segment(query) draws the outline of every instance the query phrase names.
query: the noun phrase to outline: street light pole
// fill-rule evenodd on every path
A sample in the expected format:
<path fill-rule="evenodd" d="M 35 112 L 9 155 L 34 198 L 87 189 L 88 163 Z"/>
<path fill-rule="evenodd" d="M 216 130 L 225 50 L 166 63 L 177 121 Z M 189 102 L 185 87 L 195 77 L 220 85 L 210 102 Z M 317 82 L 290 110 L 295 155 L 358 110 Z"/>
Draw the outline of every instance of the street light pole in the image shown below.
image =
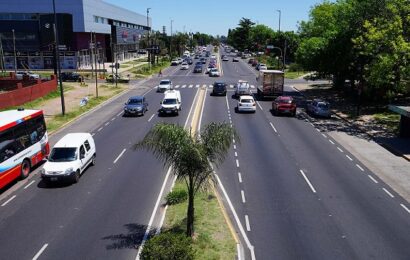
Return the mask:
<path fill-rule="evenodd" d="M 146 12 L 147 14 L 147 43 L 148 49 L 147 47 L 148 51 L 148 60 L 150 71 L 151 69 L 151 57 L 150 40 L 150 35 L 149 18 L 149 10 L 152 8 L 147 8 Z"/>
<path fill-rule="evenodd" d="M 54 30 L 55 44 L 55 48 L 57 63 L 58 78 L 60 89 L 60 93 L 62 110 L 62 114 L 64 117 L 65 113 L 65 105 L 63 89 L 62 81 L 61 76 L 60 58 L 59 55 L 59 42 L 57 26 L 57 16 L 55 6 L 55 0 L 52 0 L 53 4 L 54 22 Z"/>
<path fill-rule="evenodd" d="M 170 60 L 172 60 L 172 50 L 171 52 L 172 46 L 172 30 L 173 20 L 171 19 L 170 34 Z"/>
<path fill-rule="evenodd" d="M 16 53 L 15 38 L 15 31 L 16 30 L 12 29 L 13 38 L 13 42 L 14 56 L 14 69 L 16 75 L 17 69 L 17 64 Z"/>
<path fill-rule="evenodd" d="M 279 28 L 278 26 L 279 30 L 278 30 L 280 33 L 281 29 L 281 10 L 276 10 L 279 14 Z"/>

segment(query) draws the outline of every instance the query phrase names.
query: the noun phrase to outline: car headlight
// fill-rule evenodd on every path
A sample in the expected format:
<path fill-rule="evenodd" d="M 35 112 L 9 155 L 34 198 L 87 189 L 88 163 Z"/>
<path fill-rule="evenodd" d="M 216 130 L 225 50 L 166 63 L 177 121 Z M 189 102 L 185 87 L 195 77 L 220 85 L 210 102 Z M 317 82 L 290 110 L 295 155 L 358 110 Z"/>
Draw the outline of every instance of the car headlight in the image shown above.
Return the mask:
<path fill-rule="evenodd" d="M 71 174 L 73 172 L 73 168 L 72 167 L 67 169 L 64 171 L 64 174 Z"/>

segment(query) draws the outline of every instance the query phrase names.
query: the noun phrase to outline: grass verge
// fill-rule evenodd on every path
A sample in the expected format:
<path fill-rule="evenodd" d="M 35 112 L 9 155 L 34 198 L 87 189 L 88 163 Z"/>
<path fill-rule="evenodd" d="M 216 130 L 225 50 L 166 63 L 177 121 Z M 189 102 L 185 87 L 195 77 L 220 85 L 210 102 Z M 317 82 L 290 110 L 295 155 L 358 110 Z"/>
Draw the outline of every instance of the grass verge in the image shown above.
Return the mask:
<path fill-rule="evenodd" d="M 386 112 L 373 114 L 373 117 L 377 124 L 378 124 L 382 125 L 391 131 L 395 133 L 398 133 L 399 129 L 400 115 L 389 111 Z"/>
<path fill-rule="evenodd" d="M 148 64 L 146 64 L 130 70 L 129 71 L 134 74 L 136 78 L 144 78 L 147 76 L 157 74 L 159 71 L 164 69 L 165 68 L 170 66 L 170 62 L 168 61 L 163 61 L 158 64 L 153 65 L 151 66 Z"/>
<path fill-rule="evenodd" d="M 235 242 L 228 228 L 216 197 L 211 191 L 208 192 L 204 191 L 197 194 L 195 198 L 195 221 L 194 225 L 195 231 L 195 237 L 193 240 L 193 247 L 195 251 L 195 259 L 204 259 L 208 260 L 213 259 L 235 259 L 236 253 L 236 247 Z M 185 234 L 186 228 L 186 223 L 187 201 L 176 205 L 169 206 L 166 215 L 164 223 L 164 229 L 174 232 Z M 174 190 L 187 190 L 184 182 L 176 182 Z"/>
<path fill-rule="evenodd" d="M 295 79 L 302 76 L 306 74 L 308 72 L 302 71 L 286 71 L 285 74 L 285 78 L 291 79 Z"/>

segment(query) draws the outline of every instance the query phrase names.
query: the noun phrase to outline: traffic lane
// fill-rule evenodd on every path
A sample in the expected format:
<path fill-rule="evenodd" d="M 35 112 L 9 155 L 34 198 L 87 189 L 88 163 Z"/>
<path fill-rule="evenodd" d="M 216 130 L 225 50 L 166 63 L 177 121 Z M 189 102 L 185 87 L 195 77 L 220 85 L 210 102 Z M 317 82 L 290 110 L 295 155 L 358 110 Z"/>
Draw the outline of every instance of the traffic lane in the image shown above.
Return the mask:
<path fill-rule="evenodd" d="M 335 224 L 309 187 L 303 177 L 299 174 L 300 168 L 293 157 L 286 149 L 265 119 L 260 110 L 254 114 L 234 114 L 233 121 L 241 137 L 238 154 L 240 168 L 242 175 L 247 202 L 250 230 L 249 235 L 254 245 L 257 258 L 268 259 L 274 256 L 280 259 L 295 258 L 327 259 L 334 258 L 354 258 L 349 246 L 341 238 L 341 232 Z M 232 107 L 236 104 L 232 102 Z"/>
<path fill-rule="evenodd" d="M 410 254 L 409 248 L 404 246 L 410 242 L 407 231 L 410 227 L 410 219 L 408 214 L 399 204 L 408 205 L 403 199 L 396 195 L 395 201 L 384 189 L 392 190 L 367 169 L 352 155 L 339 147 L 337 143 L 330 139 L 325 132 L 320 132 L 303 120 L 283 117 L 275 117 L 273 121 L 284 143 L 310 178 L 313 185 L 322 199 L 323 204 L 327 208 L 343 231 L 347 240 L 354 248 L 356 255 L 362 258 L 371 254 L 375 254 L 384 258 L 403 259 Z"/>

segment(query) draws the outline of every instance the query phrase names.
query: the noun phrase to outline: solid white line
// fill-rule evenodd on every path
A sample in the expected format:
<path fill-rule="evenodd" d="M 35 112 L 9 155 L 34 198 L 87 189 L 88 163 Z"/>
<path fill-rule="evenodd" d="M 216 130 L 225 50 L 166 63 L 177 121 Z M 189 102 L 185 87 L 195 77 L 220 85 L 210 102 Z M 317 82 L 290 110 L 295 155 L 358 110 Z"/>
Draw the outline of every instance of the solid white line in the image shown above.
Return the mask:
<path fill-rule="evenodd" d="M 16 195 L 13 195 L 11 198 L 6 201 L 1 205 L 2 207 L 5 206 L 11 201 L 15 198 L 16 198 Z"/>
<path fill-rule="evenodd" d="M 26 189 L 34 183 L 36 182 L 33 180 L 22 189 Z"/>
<path fill-rule="evenodd" d="M 391 198 L 394 198 L 394 195 L 387 190 L 388 189 L 382 188 Z"/>
<path fill-rule="evenodd" d="M 164 222 L 166 214 L 167 208 L 168 210 L 168 205 L 166 205 L 164 209 L 164 213 L 162 217 L 161 216 L 160 225 L 158 227 L 156 231 L 156 235 L 157 235 L 161 232 L 161 228 Z"/>
<path fill-rule="evenodd" d="M 274 131 L 277 133 L 277 131 L 273 124 L 270 122 L 270 124 Z"/>
<path fill-rule="evenodd" d="M 259 102 L 257 100 L 256 102 L 257 104 L 262 111 L 263 109 Z"/>
<path fill-rule="evenodd" d="M 236 161 L 236 165 L 239 169 L 239 162 L 237 158 Z"/>
<path fill-rule="evenodd" d="M 241 190 L 241 195 L 243 204 L 244 203 L 246 203 L 245 195 L 243 190 Z"/>
<path fill-rule="evenodd" d="M 126 150 L 127 149 L 123 149 L 123 150 L 114 161 L 113 163 L 115 164 L 125 152 Z"/>
<path fill-rule="evenodd" d="M 198 128 L 197 130 L 199 134 L 201 130 L 201 127 L 203 115 L 205 104 L 205 103 L 207 96 L 207 88 L 205 91 L 205 97 L 204 97 L 202 106 L 199 120 L 198 124 Z"/>
<path fill-rule="evenodd" d="M 233 148 L 236 150 L 237 149 L 235 144 L 234 146 L 233 144 Z"/>
<path fill-rule="evenodd" d="M 104 127 L 100 127 L 97 131 L 98 132 L 100 132 L 103 128 Z"/>
<path fill-rule="evenodd" d="M 364 170 L 360 165 L 356 164 L 356 165 L 360 170 L 364 172 Z"/>
<path fill-rule="evenodd" d="M 37 260 L 42 253 L 43 253 L 46 248 L 47 248 L 48 244 L 44 244 L 43 246 L 32 259 L 33 260 Z"/>
<path fill-rule="evenodd" d="M 199 89 L 197 89 L 197 91 L 193 100 L 193 102 L 191 106 L 186 120 L 184 126 L 185 129 L 187 125 L 190 117 L 193 110 L 194 105 L 196 101 L 199 91 Z"/>
<path fill-rule="evenodd" d="M 162 185 L 160 192 L 153 210 L 151 216 L 146 230 L 142 242 L 141 240 L 141 244 L 139 247 L 136 258 L 134 259 L 138 260 L 140 259 L 140 255 L 147 239 L 153 223 L 157 209 L 161 201 L 162 195 L 165 189 L 166 184 L 168 179 L 171 172 L 171 167 L 170 167 L 167 172 L 166 176 Z"/>
<path fill-rule="evenodd" d="M 242 177 L 240 172 L 238 172 L 238 178 L 240 183 L 242 183 Z"/>
<path fill-rule="evenodd" d="M 400 204 L 402 208 L 404 208 L 410 215 L 410 209 L 407 208 L 404 204 Z"/>
<path fill-rule="evenodd" d="M 241 252 L 240 244 L 238 243 L 235 245 L 237 246 L 237 250 L 238 260 L 240 260 L 244 259 Z"/>
<path fill-rule="evenodd" d="M 248 215 L 245 215 L 245 220 L 246 228 L 248 232 L 251 231 L 249 220 L 249 219 Z"/>
<path fill-rule="evenodd" d="M 123 111 L 122 111 L 116 115 L 117 117 L 122 115 Z"/>
<path fill-rule="evenodd" d="M 220 187 L 233 214 L 236 222 L 241 233 L 247 246 L 251 253 L 251 259 L 254 260 L 256 259 L 254 251 L 254 247 L 250 242 L 238 216 L 235 209 L 234 208 L 230 199 L 228 196 L 226 191 L 218 175 L 215 175 L 216 178 Z"/>
<path fill-rule="evenodd" d="M 353 159 L 348 155 L 345 156 L 351 161 L 353 161 Z"/>
<path fill-rule="evenodd" d="M 330 143 L 334 145 L 335 143 L 331 140 L 329 140 Z"/>
<path fill-rule="evenodd" d="M 305 174 L 301 169 L 300 172 L 304 178 L 306 182 L 307 182 L 313 193 L 316 193 L 316 190 L 315 189 Z"/>
<path fill-rule="evenodd" d="M 337 147 L 338 150 L 343 153 L 343 150 L 341 148 Z"/>
<path fill-rule="evenodd" d="M 328 137 L 326 135 L 322 133 L 322 135 L 325 139 L 326 138 Z"/>
<path fill-rule="evenodd" d="M 104 124 L 106 125 L 104 126 L 107 126 L 111 123 L 108 122 Z"/>
<path fill-rule="evenodd" d="M 148 122 L 149 122 L 154 118 L 155 114 L 154 114 L 149 118 Z"/>
<path fill-rule="evenodd" d="M 367 176 L 373 181 L 373 182 L 377 184 L 379 182 L 375 179 L 370 175 Z"/>

